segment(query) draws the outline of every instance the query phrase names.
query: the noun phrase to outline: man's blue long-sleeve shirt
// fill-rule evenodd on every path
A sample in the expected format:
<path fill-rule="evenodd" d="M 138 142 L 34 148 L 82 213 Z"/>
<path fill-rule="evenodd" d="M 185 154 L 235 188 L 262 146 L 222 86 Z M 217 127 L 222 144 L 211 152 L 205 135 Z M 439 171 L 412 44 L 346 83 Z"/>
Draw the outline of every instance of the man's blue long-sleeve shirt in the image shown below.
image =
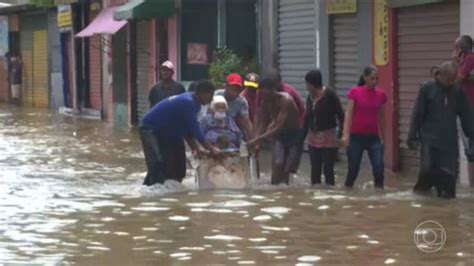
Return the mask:
<path fill-rule="evenodd" d="M 141 123 L 142 126 L 150 128 L 162 139 L 168 142 L 174 142 L 181 141 L 186 136 L 191 135 L 201 143 L 204 143 L 204 136 L 197 120 L 197 114 L 201 108 L 194 98 L 194 93 L 186 93 L 178 95 L 169 97 L 156 105 L 146 113 Z"/>

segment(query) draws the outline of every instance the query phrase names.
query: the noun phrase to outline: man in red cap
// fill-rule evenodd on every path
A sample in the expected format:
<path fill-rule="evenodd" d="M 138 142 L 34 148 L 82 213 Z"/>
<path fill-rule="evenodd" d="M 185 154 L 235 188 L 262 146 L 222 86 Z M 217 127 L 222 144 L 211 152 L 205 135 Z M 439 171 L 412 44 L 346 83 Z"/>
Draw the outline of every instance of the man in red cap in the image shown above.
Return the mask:
<path fill-rule="evenodd" d="M 228 104 L 228 108 L 227 115 L 234 120 L 239 128 L 242 132 L 246 141 L 252 139 L 253 135 L 253 131 L 251 122 L 249 116 L 249 107 L 247 102 L 244 97 L 240 95 L 243 90 L 242 78 L 238 73 L 234 73 L 227 76 L 226 83 L 226 88 L 223 90 L 219 90 L 215 92 L 215 96 L 224 96 Z"/>

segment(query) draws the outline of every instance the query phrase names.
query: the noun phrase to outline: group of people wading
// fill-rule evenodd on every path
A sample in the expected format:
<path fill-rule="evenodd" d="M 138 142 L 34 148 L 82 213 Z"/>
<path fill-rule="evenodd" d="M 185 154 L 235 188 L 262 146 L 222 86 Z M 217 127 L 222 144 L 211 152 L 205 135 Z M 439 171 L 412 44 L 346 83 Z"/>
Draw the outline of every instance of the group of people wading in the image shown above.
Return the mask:
<path fill-rule="evenodd" d="M 234 73 L 227 76 L 225 89 L 216 90 L 215 85 L 205 80 L 191 84 L 187 93 L 182 85 L 173 80 L 174 66 L 169 60 L 161 65 L 161 81 L 150 90 L 151 108 L 141 122 L 139 129 L 148 171 L 143 184 L 151 185 L 171 179 L 181 182 L 186 173 L 185 140 L 195 156 L 206 154 L 218 159 L 228 150 L 237 149 L 244 144 L 257 157 L 261 146 L 266 140 L 271 140 L 272 164 L 271 183 L 276 185 L 283 183 L 288 184 L 290 175 L 297 172 L 305 144 L 308 148 L 311 165 L 311 184 L 320 184 L 323 172 L 326 184 L 335 185 L 334 165 L 340 148 L 346 148 L 348 165 L 345 186 L 351 188 L 357 179 L 364 151 L 367 151 L 372 166 L 375 188 L 384 188 L 383 106 L 388 101 L 384 90 L 378 87 L 378 69 L 374 66 L 368 66 L 363 70 L 359 82 L 347 94 L 348 103 L 344 112 L 340 99 L 333 89 L 324 85 L 321 73 L 318 69 L 309 71 L 304 77 L 308 96 L 305 102 L 295 88 L 283 82 L 278 71 L 271 71 L 260 77 L 254 73 L 249 73 L 244 79 L 238 74 Z M 466 154 L 471 160 L 473 152 L 474 122 L 472 111 L 474 104 L 474 82 L 469 76 L 474 67 L 474 56 L 472 52 L 472 39 L 468 36 L 461 36 L 455 43 L 454 60 L 440 64 L 433 69 L 433 79 L 422 84 L 415 104 L 407 143 L 410 149 L 420 149 L 421 157 L 418 181 L 414 189 L 415 192 L 426 192 L 435 187 L 440 197 L 453 198 L 458 174 L 458 126 L 456 121 L 459 116 L 466 143 Z"/>

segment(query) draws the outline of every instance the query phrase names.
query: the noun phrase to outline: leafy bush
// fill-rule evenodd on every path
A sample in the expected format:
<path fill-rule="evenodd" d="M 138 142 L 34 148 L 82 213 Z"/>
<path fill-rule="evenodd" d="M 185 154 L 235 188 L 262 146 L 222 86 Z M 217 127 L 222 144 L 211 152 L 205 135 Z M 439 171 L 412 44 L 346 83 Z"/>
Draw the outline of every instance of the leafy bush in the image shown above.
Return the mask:
<path fill-rule="evenodd" d="M 258 67 L 254 60 L 247 63 L 243 62 L 242 58 L 238 57 L 231 49 L 225 47 L 219 48 L 214 51 L 213 60 L 209 67 L 209 79 L 219 88 L 225 87 L 226 80 L 226 76 L 232 73 L 237 73 L 243 76 L 251 72 L 258 73 Z"/>

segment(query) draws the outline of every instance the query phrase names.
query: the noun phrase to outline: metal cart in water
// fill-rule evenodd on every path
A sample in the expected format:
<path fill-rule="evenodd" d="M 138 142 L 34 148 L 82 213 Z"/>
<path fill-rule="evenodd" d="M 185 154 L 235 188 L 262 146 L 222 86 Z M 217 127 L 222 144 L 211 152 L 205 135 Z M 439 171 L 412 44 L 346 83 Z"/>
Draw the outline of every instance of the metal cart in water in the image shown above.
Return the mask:
<path fill-rule="evenodd" d="M 247 189 L 251 188 L 255 180 L 258 176 L 257 162 L 256 158 L 248 153 L 245 148 L 238 150 L 230 150 L 225 152 L 223 159 L 218 160 L 211 158 L 200 159 L 196 177 L 199 190 L 225 189 Z"/>

